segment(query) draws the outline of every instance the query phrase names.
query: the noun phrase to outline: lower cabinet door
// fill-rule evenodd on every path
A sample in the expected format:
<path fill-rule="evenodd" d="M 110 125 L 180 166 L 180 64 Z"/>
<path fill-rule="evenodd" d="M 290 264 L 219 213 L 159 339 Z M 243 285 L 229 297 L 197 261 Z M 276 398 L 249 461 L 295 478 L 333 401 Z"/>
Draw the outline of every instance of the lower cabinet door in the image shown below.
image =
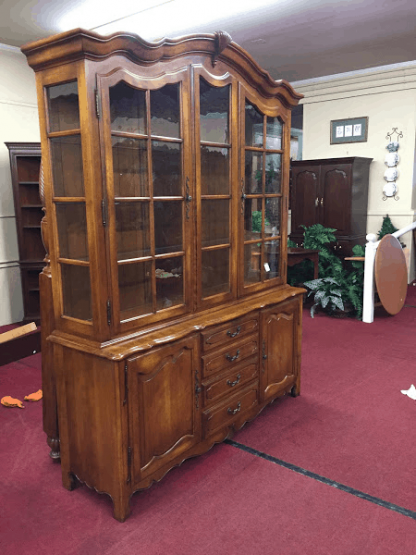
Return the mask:
<path fill-rule="evenodd" d="M 196 335 L 163 347 L 154 349 L 147 353 L 128 360 L 127 366 L 129 416 L 129 442 L 132 455 L 131 465 L 132 481 L 136 483 L 145 478 L 187 450 L 200 440 L 200 400 L 198 343 Z"/>
<path fill-rule="evenodd" d="M 281 391 L 289 389 L 295 384 L 298 373 L 298 356 L 299 340 L 298 336 L 299 310 L 299 299 L 283 303 L 261 311 L 261 322 L 260 385 L 261 402 L 272 398 Z"/>

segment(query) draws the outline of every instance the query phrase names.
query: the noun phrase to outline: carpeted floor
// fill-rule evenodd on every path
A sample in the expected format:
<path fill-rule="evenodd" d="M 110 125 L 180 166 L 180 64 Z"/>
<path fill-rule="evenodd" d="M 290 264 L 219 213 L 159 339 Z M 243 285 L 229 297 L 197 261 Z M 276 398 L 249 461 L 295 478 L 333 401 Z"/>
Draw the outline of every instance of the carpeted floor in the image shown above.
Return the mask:
<path fill-rule="evenodd" d="M 412 358 L 416 325 L 416 308 L 406 307 L 394 318 L 379 313 L 373 325 L 347 319 L 332 319 L 321 315 L 312 320 L 305 310 L 302 370 L 302 395 L 295 399 L 286 397 L 267 407 L 259 417 L 234 436 L 232 442 L 216 446 L 204 456 L 187 461 L 145 492 L 134 495 L 131 501 L 132 515 L 123 525 L 112 519 L 112 500 L 83 486 L 70 493 L 61 486 L 60 466 L 50 459 L 41 423 L 42 403 L 26 404 L 25 410 L 0 408 L 0 553 L 82 555 L 258 555 L 414 555 L 416 551 L 416 511 L 414 430 L 416 402 L 399 392 L 416 382 L 416 368 Z M 0 394 L 19 398 L 40 388 L 40 354 L 0 368 Z M 410 290 L 407 304 L 416 304 L 416 287 Z"/>

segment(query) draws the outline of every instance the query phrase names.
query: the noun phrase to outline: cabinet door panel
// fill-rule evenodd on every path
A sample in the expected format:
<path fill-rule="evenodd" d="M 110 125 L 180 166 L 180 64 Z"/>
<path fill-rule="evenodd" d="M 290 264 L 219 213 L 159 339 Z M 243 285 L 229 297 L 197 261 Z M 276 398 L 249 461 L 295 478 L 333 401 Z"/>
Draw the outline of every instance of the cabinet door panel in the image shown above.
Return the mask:
<path fill-rule="evenodd" d="M 200 431 L 199 400 L 200 394 L 195 392 L 198 383 L 198 350 L 196 337 L 192 337 L 138 357 L 128 363 L 129 405 L 131 426 L 130 433 L 130 442 L 133 448 L 133 482 L 138 482 L 188 449 L 199 440 Z"/>
<path fill-rule="evenodd" d="M 291 232 L 303 233 L 303 228 L 300 227 L 301 225 L 310 226 L 318 223 L 318 206 L 320 201 L 319 192 L 319 182 L 320 178 L 319 165 L 315 168 L 308 169 L 302 168 L 292 168 L 292 227 Z"/>
<path fill-rule="evenodd" d="M 350 165 L 344 164 L 337 164 L 339 165 L 321 167 L 321 187 L 323 202 L 320 207 L 321 213 L 320 223 L 326 227 L 331 227 L 337 229 L 337 235 L 348 235 L 350 232 L 350 215 L 351 193 L 351 169 Z"/>
<path fill-rule="evenodd" d="M 263 311 L 261 315 L 262 348 L 261 357 L 261 395 L 263 401 L 273 397 L 280 391 L 289 389 L 291 385 L 295 383 L 298 374 L 297 361 L 299 310 L 299 300 L 284 303 Z"/>

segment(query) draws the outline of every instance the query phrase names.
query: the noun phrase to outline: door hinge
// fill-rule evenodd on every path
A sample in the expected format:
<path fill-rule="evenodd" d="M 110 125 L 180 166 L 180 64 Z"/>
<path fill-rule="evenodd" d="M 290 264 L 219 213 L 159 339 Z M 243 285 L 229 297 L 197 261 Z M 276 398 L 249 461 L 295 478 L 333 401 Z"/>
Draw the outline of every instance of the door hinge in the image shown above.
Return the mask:
<path fill-rule="evenodd" d="M 124 407 L 127 403 L 128 393 L 128 364 L 129 363 L 125 362 L 124 370 L 125 388 L 125 392 L 124 396 L 123 405 Z"/>
<path fill-rule="evenodd" d="M 107 303 L 107 322 L 110 327 L 111 324 L 111 302 L 108 298 Z"/>
<path fill-rule="evenodd" d="M 101 105 L 99 93 L 98 89 L 96 87 L 95 92 L 96 115 L 99 120 L 101 117 Z"/>
<path fill-rule="evenodd" d="M 128 447 L 127 452 L 127 458 L 128 470 L 128 474 L 126 482 L 127 484 L 131 482 L 131 464 L 132 452 L 132 448 L 130 447 Z"/>
<path fill-rule="evenodd" d="M 102 199 L 101 203 L 102 217 L 102 225 L 105 226 L 107 225 L 107 214 L 108 216 L 107 209 L 107 204 L 105 199 Z"/>

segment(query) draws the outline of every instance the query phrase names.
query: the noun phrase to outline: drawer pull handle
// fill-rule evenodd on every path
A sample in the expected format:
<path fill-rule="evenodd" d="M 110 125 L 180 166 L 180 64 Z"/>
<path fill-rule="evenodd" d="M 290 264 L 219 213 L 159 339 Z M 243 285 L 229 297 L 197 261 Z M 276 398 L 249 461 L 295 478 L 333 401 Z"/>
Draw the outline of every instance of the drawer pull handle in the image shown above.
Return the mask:
<path fill-rule="evenodd" d="M 234 409 L 228 408 L 227 410 L 228 414 L 233 415 L 237 413 L 241 410 L 241 402 L 240 402 L 236 405 L 238 406 Z"/>
<path fill-rule="evenodd" d="M 231 382 L 230 380 L 227 380 L 227 385 L 230 385 L 228 386 L 233 387 L 239 383 L 241 378 L 241 374 L 238 374 L 235 381 Z"/>
<path fill-rule="evenodd" d="M 229 329 L 226 334 L 232 338 L 233 338 L 240 334 L 241 330 L 241 326 L 238 326 L 236 329 L 236 331 L 232 333 Z"/>
<path fill-rule="evenodd" d="M 237 350 L 236 354 L 233 356 L 232 356 L 228 354 L 227 353 L 226 358 L 229 362 L 233 362 L 238 359 L 240 354 L 240 350 Z"/>

